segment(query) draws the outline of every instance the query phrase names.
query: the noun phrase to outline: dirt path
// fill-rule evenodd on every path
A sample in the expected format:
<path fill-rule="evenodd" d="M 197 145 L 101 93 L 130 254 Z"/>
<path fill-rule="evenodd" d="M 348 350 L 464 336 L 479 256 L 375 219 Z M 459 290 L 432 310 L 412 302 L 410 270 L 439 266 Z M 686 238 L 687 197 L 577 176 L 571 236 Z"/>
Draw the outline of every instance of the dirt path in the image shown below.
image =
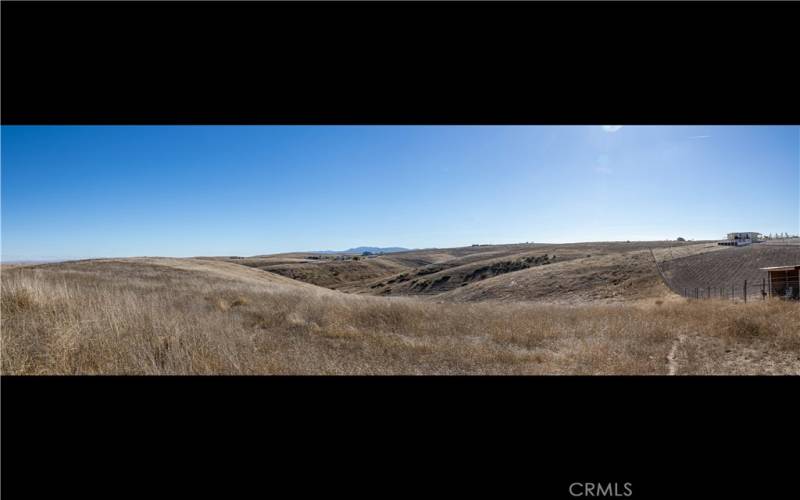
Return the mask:
<path fill-rule="evenodd" d="M 685 340 L 686 336 L 681 333 L 675 341 L 674 341 L 670 351 L 667 356 L 668 368 L 668 375 L 672 376 L 677 374 L 678 367 L 677 362 L 675 358 L 677 351 L 679 347 Z"/>

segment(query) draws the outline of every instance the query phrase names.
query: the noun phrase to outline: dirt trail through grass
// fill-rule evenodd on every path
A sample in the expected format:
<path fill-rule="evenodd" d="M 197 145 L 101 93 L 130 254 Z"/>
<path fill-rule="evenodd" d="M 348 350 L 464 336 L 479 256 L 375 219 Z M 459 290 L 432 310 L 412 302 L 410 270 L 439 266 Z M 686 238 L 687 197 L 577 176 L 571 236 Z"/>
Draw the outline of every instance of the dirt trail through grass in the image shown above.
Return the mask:
<path fill-rule="evenodd" d="M 668 368 L 668 375 L 672 376 L 677 374 L 678 368 L 678 364 L 676 360 L 676 356 L 679 346 L 685 341 L 686 337 L 684 334 L 680 334 L 673 342 L 671 349 L 667 356 Z"/>

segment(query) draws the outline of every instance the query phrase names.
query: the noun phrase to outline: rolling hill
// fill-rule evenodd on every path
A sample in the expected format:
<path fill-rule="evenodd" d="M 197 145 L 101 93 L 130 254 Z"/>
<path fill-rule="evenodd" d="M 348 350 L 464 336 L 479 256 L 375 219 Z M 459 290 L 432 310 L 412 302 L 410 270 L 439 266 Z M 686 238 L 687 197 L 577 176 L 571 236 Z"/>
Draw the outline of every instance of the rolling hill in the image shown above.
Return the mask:
<path fill-rule="evenodd" d="M 247 258 L 213 257 L 187 259 L 159 258 L 100 259 L 2 268 L 2 368 L 4 374 L 578 374 L 800 373 L 800 335 L 796 332 L 797 305 L 778 300 L 743 304 L 720 301 L 688 301 L 671 293 L 659 276 L 653 254 L 677 277 L 692 269 L 708 267 L 701 259 L 722 258 L 716 266 L 737 276 L 773 257 L 770 250 L 739 251 L 701 249 L 667 242 L 621 242 L 560 245 L 507 245 L 419 250 L 360 259 L 299 253 Z"/>
<path fill-rule="evenodd" d="M 436 300 L 459 301 L 534 301 L 551 303 L 608 302 L 670 296 L 669 290 L 663 285 L 650 252 L 651 248 L 681 248 L 686 245 L 672 242 L 607 242 L 603 243 L 549 244 L 533 244 L 471 247 L 437 250 L 441 258 L 436 262 L 422 264 L 395 274 L 364 281 L 354 281 L 339 287 L 341 291 L 387 296 L 423 296 Z M 408 258 L 418 252 L 399 254 Z"/>

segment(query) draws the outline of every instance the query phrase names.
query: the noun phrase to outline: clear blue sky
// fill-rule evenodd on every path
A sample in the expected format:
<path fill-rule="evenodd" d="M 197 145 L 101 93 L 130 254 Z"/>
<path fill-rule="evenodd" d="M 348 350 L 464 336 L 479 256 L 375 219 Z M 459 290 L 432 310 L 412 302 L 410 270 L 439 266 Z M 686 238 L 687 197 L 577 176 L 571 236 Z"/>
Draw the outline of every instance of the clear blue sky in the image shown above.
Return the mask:
<path fill-rule="evenodd" d="M 719 238 L 729 231 L 798 232 L 800 227 L 800 128 L 795 126 L 627 126 L 623 127 L 579 126 L 174 126 L 2 126 L 2 258 L 6 260 L 137 256 L 250 255 L 291 251 L 341 249 L 357 246 L 449 247 L 476 243 L 549 242 Z"/>

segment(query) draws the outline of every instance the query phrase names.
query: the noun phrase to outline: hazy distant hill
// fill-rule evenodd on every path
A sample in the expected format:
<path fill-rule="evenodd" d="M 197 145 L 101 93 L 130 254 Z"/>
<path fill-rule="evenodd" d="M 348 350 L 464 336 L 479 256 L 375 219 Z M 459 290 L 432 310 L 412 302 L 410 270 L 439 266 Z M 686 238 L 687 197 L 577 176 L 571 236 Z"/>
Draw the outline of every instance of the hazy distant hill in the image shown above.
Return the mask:
<path fill-rule="evenodd" d="M 361 253 L 365 252 L 378 253 L 391 253 L 398 252 L 409 251 L 409 249 L 401 247 L 367 247 L 363 246 L 349 249 L 344 252 L 349 253 Z"/>
<path fill-rule="evenodd" d="M 346 250 L 340 251 L 328 250 L 312 252 L 315 253 L 327 254 L 346 253 L 362 253 L 366 251 L 373 253 L 391 253 L 408 251 L 411 249 L 400 247 L 374 247 L 360 246 L 362 247 L 351 248 Z"/>

